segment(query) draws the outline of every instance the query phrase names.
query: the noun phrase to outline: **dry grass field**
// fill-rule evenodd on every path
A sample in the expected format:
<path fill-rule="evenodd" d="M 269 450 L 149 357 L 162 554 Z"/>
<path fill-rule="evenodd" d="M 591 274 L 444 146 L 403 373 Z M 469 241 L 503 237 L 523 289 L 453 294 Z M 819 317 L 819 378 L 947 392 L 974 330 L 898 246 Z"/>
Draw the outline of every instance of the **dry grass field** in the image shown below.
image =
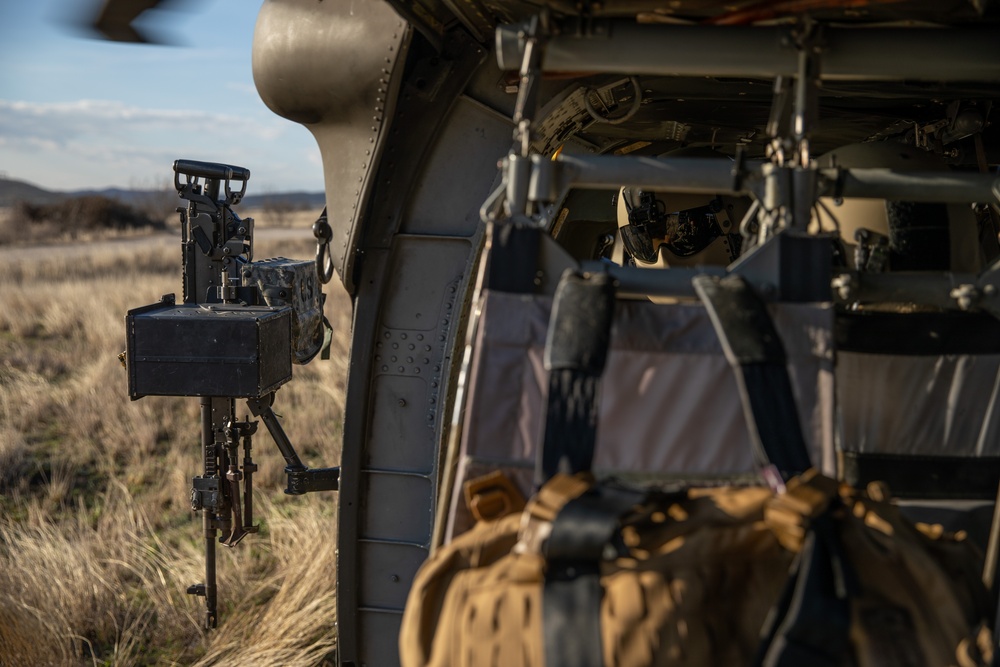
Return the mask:
<path fill-rule="evenodd" d="M 128 309 L 157 301 L 163 293 L 180 292 L 179 244 L 169 251 L 103 244 L 44 259 L 20 259 L 8 250 L 0 257 L 0 665 L 319 665 L 331 662 L 334 649 L 336 496 L 332 492 L 292 498 L 283 495 L 283 461 L 263 427 L 253 442 L 258 465 L 255 500 L 262 528 L 234 549 L 219 548 L 219 629 L 206 633 L 202 630 L 203 600 L 186 594 L 186 586 L 203 580 L 201 518 L 189 508 L 190 477 L 200 473 L 198 399 L 148 397 L 132 403 L 127 398 L 126 372 L 116 357 L 124 348 L 123 316 Z M 294 368 L 295 379 L 280 390 L 274 408 L 307 465 L 338 464 L 351 303 L 332 283 L 326 311 L 335 331 L 332 359 Z M 258 243 L 257 256 L 312 257 L 310 244 Z"/>

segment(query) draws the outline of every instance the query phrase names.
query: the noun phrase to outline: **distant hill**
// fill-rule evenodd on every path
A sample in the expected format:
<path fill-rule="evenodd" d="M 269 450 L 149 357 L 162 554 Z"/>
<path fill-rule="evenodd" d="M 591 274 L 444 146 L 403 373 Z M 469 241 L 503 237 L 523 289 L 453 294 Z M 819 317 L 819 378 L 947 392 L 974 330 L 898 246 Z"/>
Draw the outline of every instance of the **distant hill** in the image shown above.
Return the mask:
<path fill-rule="evenodd" d="M 48 204 L 56 202 L 64 198 L 65 194 L 46 190 L 29 183 L 12 179 L 0 178 L 0 206 L 12 206 L 21 200 L 34 204 Z"/>
<path fill-rule="evenodd" d="M 245 197 L 241 206 L 256 208 L 264 208 L 276 206 L 283 206 L 295 209 L 315 209 L 318 213 L 326 204 L 326 197 L 324 192 L 308 192 L 296 191 L 292 192 L 252 195 Z"/>
<path fill-rule="evenodd" d="M 163 192 L 152 190 L 136 190 L 112 188 L 71 191 L 55 191 L 47 190 L 26 182 L 7 178 L 0 178 L 0 207 L 12 206 L 21 201 L 35 205 L 55 203 L 66 198 L 90 195 L 100 195 L 129 205 L 140 205 L 164 196 Z M 259 208 L 278 207 L 286 210 L 309 209 L 321 210 L 325 204 L 325 194 L 321 192 L 285 192 L 250 195 L 245 198 L 241 206 L 249 208 Z"/>

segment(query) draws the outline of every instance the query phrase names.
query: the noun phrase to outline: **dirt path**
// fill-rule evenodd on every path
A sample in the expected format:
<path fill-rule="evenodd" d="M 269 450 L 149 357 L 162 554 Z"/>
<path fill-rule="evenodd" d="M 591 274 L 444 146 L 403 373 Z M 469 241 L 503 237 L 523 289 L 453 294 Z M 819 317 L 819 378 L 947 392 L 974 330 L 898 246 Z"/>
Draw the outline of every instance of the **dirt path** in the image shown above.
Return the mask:
<path fill-rule="evenodd" d="M 34 261 L 59 257 L 68 259 L 85 255 L 89 253 L 101 253 L 112 249 L 141 250 L 177 247 L 180 243 L 179 232 L 163 232 L 145 236 L 107 239 L 94 241 L 72 242 L 47 245 L 17 246 L 0 246 L 0 262 Z M 314 239 L 310 228 L 257 228 L 254 232 L 255 243 L 274 241 L 305 240 Z"/>

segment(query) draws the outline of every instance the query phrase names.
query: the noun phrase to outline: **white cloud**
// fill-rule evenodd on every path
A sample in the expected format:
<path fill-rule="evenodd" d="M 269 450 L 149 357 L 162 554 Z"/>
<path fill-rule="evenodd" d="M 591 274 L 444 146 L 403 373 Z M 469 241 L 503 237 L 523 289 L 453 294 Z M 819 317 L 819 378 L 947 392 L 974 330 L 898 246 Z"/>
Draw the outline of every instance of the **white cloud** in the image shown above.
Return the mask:
<path fill-rule="evenodd" d="M 56 190 L 123 185 L 138 181 L 156 180 L 170 174 L 173 159 L 186 158 L 226 162 L 247 167 L 274 191 L 288 189 L 322 189 L 322 175 L 316 165 L 318 150 L 309 133 L 294 124 L 264 111 L 251 115 L 238 115 L 221 111 L 146 108 L 108 100 L 84 100 L 44 103 L 0 100 L 0 168 L 14 178 L 22 178 Z"/>
<path fill-rule="evenodd" d="M 81 135 L 112 133 L 139 129 L 181 131 L 192 126 L 214 127 L 226 133 L 245 132 L 266 139 L 275 139 L 286 131 L 284 125 L 277 117 L 266 122 L 234 115 L 196 110 L 154 109 L 131 106 L 116 101 L 98 100 L 80 100 L 71 102 L 39 103 L 0 100 L 0 135 L 11 137 L 37 137 L 58 141 Z"/>

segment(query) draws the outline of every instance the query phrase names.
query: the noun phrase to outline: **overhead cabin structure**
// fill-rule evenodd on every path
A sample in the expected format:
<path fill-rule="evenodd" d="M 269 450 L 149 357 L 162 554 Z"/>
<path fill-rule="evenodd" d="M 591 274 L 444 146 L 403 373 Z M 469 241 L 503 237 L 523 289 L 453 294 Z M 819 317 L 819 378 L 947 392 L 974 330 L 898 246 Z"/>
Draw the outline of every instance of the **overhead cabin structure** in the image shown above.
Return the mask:
<path fill-rule="evenodd" d="M 430 552 L 470 523 L 460 492 L 464 480 L 500 468 L 528 493 L 550 387 L 541 362 L 553 295 L 564 271 L 609 275 L 617 298 L 594 451 L 596 469 L 640 484 L 753 478 L 753 434 L 743 422 L 742 386 L 694 286 L 706 278 L 737 276 L 765 300 L 786 349 L 797 412 L 813 464 L 856 485 L 883 478 L 915 515 L 967 529 L 985 544 L 1000 476 L 1000 277 L 998 263 L 1000 137 L 991 109 L 1000 97 L 1000 27 L 992 0 L 732 3 L 713 0 L 545 3 L 499 0 L 266 0 L 254 38 L 254 77 L 268 107 L 312 131 L 322 152 L 334 269 L 354 305 L 337 531 L 340 664 L 397 665 L 396 638 L 410 581 Z M 643 192 L 664 215 L 690 210 L 681 200 L 713 205 L 718 227 L 676 226 L 642 259 L 626 253 L 621 210 L 626 192 Z"/>

